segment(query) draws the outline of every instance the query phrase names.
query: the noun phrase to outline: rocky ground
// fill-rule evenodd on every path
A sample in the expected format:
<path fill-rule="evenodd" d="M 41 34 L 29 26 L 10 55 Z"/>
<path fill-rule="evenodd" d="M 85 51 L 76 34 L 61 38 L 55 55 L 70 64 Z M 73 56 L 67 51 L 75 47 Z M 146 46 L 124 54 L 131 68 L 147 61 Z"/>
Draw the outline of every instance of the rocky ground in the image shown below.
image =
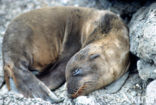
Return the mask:
<path fill-rule="evenodd" d="M 136 0 L 129 2 L 128 0 L 124 1 L 120 0 L 113 0 L 115 1 L 109 0 L 69 0 L 0 0 L 0 43 L 1 43 L 5 31 L 7 26 L 12 19 L 18 15 L 25 12 L 33 9 L 42 7 L 46 6 L 65 5 L 81 6 L 90 7 L 101 9 L 108 9 L 120 15 L 129 26 L 130 30 L 130 36 L 131 52 L 136 56 L 138 61 L 134 60 L 132 63 L 137 62 L 137 68 L 134 67 L 127 80 L 125 84 L 120 91 L 114 94 L 108 94 L 105 89 L 101 89 L 96 91 L 92 93 L 87 96 L 81 96 L 76 99 L 72 100 L 67 97 L 65 85 L 55 91 L 55 94 L 59 96 L 64 98 L 64 101 L 58 105 L 133 105 L 140 105 L 144 104 L 147 99 L 147 105 L 152 105 L 156 104 L 156 93 L 155 88 L 156 84 L 156 80 L 151 82 L 148 86 L 146 86 L 149 80 L 156 79 L 156 21 L 156 4 L 151 0 Z M 40 99 L 31 99 L 25 98 L 21 95 L 13 92 L 8 92 L 5 85 L 0 90 L 0 105 L 49 105 L 51 104 Z M 0 52 L 0 86 L 3 80 L 2 61 L 2 56 Z M 0 44 L 0 51 L 2 45 Z"/>

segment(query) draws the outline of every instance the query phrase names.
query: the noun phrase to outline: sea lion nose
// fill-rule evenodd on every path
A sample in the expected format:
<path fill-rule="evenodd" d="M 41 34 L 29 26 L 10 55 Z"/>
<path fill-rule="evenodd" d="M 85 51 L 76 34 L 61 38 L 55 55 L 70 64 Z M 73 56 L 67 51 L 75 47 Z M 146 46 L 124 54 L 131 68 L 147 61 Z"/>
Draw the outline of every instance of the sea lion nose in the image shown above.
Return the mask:
<path fill-rule="evenodd" d="M 73 94 L 74 92 L 72 85 L 71 87 L 70 84 L 67 84 L 67 92 L 69 96 Z"/>
<path fill-rule="evenodd" d="M 73 80 L 71 83 L 71 80 L 68 84 L 67 82 L 67 96 L 70 98 L 76 98 L 74 97 L 73 96 L 73 95 L 76 91 L 77 89 L 77 85 L 73 83 Z"/>

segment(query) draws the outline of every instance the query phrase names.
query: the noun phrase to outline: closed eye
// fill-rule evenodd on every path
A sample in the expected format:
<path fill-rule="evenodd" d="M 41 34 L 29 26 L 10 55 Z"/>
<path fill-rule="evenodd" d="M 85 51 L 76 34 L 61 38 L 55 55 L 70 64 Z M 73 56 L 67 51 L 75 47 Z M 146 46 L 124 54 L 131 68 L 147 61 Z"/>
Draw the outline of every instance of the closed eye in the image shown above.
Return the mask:
<path fill-rule="evenodd" d="M 82 69 L 78 68 L 79 69 L 75 69 L 72 74 L 74 76 L 82 75 L 83 71 L 82 73 Z"/>
<path fill-rule="evenodd" d="M 101 56 L 99 55 L 101 54 L 92 54 L 89 56 L 89 60 L 93 60 Z"/>

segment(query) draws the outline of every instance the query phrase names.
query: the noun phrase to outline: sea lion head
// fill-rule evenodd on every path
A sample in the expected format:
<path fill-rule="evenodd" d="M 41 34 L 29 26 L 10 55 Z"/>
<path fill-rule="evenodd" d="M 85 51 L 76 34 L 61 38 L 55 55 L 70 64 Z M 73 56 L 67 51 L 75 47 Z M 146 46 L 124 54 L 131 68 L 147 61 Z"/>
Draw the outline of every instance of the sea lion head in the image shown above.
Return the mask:
<path fill-rule="evenodd" d="M 103 85 L 103 81 L 101 77 L 104 73 L 101 71 L 104 70 L 105 62 L 104 62 L 105 60 L 102 53 L 103 51 L 102 46 L 99 45 L 101 44 L 91 44 L 82 49 L 78 52 L 71 58 L 67 64 L 66 69 L 66 73 L 67 89 L 69 97 L 74 98 L 75 98 L 80 95 L 86 95 L 91 92 L 102 87 Z"/>

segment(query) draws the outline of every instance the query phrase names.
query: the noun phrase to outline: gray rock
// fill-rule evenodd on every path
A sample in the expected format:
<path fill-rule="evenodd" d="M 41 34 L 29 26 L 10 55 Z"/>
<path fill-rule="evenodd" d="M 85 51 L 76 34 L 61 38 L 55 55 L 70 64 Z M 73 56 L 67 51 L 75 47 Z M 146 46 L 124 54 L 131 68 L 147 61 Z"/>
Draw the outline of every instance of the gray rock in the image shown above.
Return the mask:
<path fill-rule="evenodd" d="M 52 4 L 52 1 L 51 3 L 47 3 L 53 6 L 56 5 L 60 5 L 71 6 L 75 6 L 88 7 L 94 7 L 95 8 L 96 7 L 97 9 L 96 0 L 58 0 L 56 1 L 54 0 Z M 52 5 L 53 4 L 55 5 Z"/>
<path fill-rule="evenodd" d="M 146 80 L 150 78 L 154 78 L 152 79 L 156 78 L 156 66 L 153 64 L 148 63 L 142 60 L 140 60 L 137 62 L 137 66 L 139 73 L 139 77 L 140 75 L 141 79 Z"/>
<path fill-rule="evenodd" d="M 116 13 L 117 14 L 118 14 L 123 18 L 126 23 L 128 23 L 130 20 L 132 16 L 137 10 L 141 8 L 141 7 L 146 5 L 147 6 L 153 2 L 151 1 L 148 2 L 148 0 L 125 0 L 127 1 L 123 0 L 99 0 L 100 6 L 98 7 L 101 7 L 103 9 L 108 9 Z"/>
<path fill-rule="evenodd" d="M 2 95 L 0 93 L 0 105 L 53 105 L 51 103 L 41 100 L 43 99 L 35 98 L 25 98 L 20 94 L 15 93 L 11 92 L 7 93 L 6 93 Z"/>
<path fill-rule="evenodd" d="M 59 103 L 59 105 L 127 105 L 138 104 L 142 104 L 144 103 L 140 101 L 137 99 L 141 99 L 143 96 L 144 89 L 140 86 L 141 80 L 137 74 L 130 75 L 130 76 L 124 85 L 119 92 L 118 92 L 114 94 L 108 94 L 107 90 L 104 89 L 100 89 L 91 93 L 87 96 L 81 96 L 73 100 L 69 99 L 67 96 L 66 85 L 63 85 L 63 86 L 54 92 L 60 97 L 64 97 L 65 99 L 63 103 Z"/>
<path fill-rule="evenodd" d="M 146 92 L 146 105 L 156 105 L 156 80 L 152 81 L 147 87 Z"/>
<path fill-rule="evenodd" d="M 156 30 L 156 3 L 154 3 L 150 6 L 145 8 L 145 7 L 142 8 L 137 11 L 138 12 L 134 14 L 132 19 L 129 25 L 130 29 L 130 48 L 131 52 L 140 58 L 141 60 L 137 63 L 140 76 L 142 79 L 146 79 L 151 78 L 156 79 L 156 72 L 155 74 L 156 66 Z M 147 73 L 149 74 L 146 74 Z"/>
<path fill-rule="evenodd" d="M 65 100 L 61 103 L 55 104 L 52 105 L 122 105 L 143 104 L 143 102 L 137 99 L 141 99 L 144 95 L 144 90 L 141 86 L 141 80 L 138 75 L 139 74 L 131 74 L 130 76 L 119 92 L 118 92 L 114 94 L 108 94 L 107 90 L 103 89 L 100 89 L 91 93 L 87 96 L 81 96 L 77 98 L 72 100 L 73 99 L 68 98 L 67 94 L 66 85 L 65 83 L 62 87 L 61 87 L 55 91 L 55 94 L 60 97 L 63 97 L 64 99 Z M 37 98 L 32 98 L 34 99 L 29 98 L 25 98 L 21 95 L 16 93 L 11 92 L 7 92 L 8 91 L 4 89 L 6 89 L 6 87 L 2 88 L 6 91 L 6 92 L 1 93 L 1 90 L 0 93 L 0 105 L 3 103 L 5 105 L 35 105 L 50 105 L 50 103 Z"/>
<path fill-rule="evenodd" d="M 0 37 L 0 85 L 1 87 L 3 80 L 4 82 L 4 76 L 2 68 L 2 56 L 1 51 L 2 43 L 1 45 L 2 41 L 2 37 Z"/>
<path fill-rule="evenodd" d="M 9 92 L 6 85 L 5 85 L 0 89 L 0 93 L 1 95 L 6 93 Z"/>

